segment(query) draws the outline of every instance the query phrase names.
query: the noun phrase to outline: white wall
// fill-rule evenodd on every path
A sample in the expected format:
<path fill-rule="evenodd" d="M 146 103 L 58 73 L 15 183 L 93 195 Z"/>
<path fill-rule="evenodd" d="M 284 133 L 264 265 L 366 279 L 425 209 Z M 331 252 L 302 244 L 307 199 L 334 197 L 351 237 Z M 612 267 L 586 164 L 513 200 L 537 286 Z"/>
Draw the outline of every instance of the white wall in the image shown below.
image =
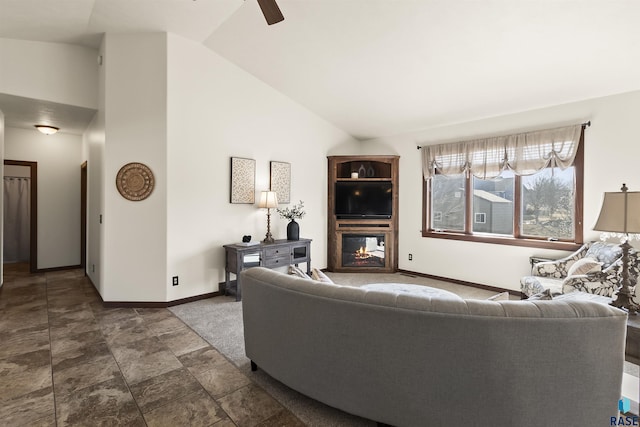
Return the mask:
<path fill-rule="evenodd" d="M 104 228 L 101 222 L 101 217 L 104 212 L 105 185 L 104 174 L 105 128 L 105 87 L 106 77 L 105 68 L 102 64 L 98 70 L 98 98 L 100 107 L 83 135 L 82 158 L 87 164 L 87 246 L 86 273 L 100 294 L 104 296 L 103 264 L 104 266 Z M 102 40 L 98 55 L 104 55 L 104 40 Z"/>
<path fill-rule="evenodd" d="M 105 76 L 104 105 L 98 108 L 104 112 L 105 139 L 103 156 L 104 196 L 104 212 L 103 223 L 104 249 L 102 271 L 102 296 L 105 301 L 166 301 L 166 239 L 167 225 L 166 178 L 167 128 L 166 124 L 167 106 L 166 76 L 167 72 L 166 34 L 160 33 L 145 34 L 106 34 L 104 44 L 103 63 Z M 145 163 L 155 175 L 155 188 L 150 197 L 142 201 L 130 201 L 123 198 L 116 189 L 115 178 L 121 167 L 130 162 Z"/>
<path fill-rule="evenodd" d="M 519 291 L 519 279 L 530 272 L 528 257 L 532 255 L 562 255 L 566 252 L 421 237 L 422 217 L 422 182 L 420 153 L 415 146 L 462 140 L 480 136 L 497 135 L 527 130 L 591 121 L 592 125 L 585 132 L 584 241 L 597 240 L 599 234 L 591 230 L 598 215 L 603 192 L 619 190 L 624 181 L 632 192 L 640 190 L 640 176 L 637 172 L 637 166 L 640 155 L 637 132 L 637 116 L 640 109 L 640 91 L 622 94 L 482 120 L 437 128 L 363 142 L 365 152 L 369 143 L 373 143 L 372 150 L 378 151 L 381 144 L 400 155 L 400 167 L 399 268 L 417 272 L 511 289 Z M 408 261 L 408 253 L 413 253 L 413 261 Z"/>
<path fill-rule="evenodd" d="M 38 233 L 38 269 L 73 266 L 80 265 L 80 173 L 82 136 L 62 133 L 51 135 L 44 135 L 35 130 L 5 127 L 5 158 L 10 160 L 33 161 L 38 163 L 38 217 L 37 221 Z"/>
<path fill-rule="evenodd" d="M 0 92 L 24 97 L 44 100 L 94 109 L 98 107 L 98 99 L 97 50 L 69 44 L 51 43 L 0 38 Z"/>
<path fill-rule="evenodd" d="M 269 188 L 269 161 L 291 162 L 291 203 L 304 200 L 307 214 L 300 222 L 301 236 L 312 239 L 312 266 L 321 268 L 326 267 L 327 199 L 327 156 L 332 150 L 338 152 L 358 147 L 358 143 L 346 134 L 221 57 L 200 45 L 174 35 L 168 35 L 168 126 L 167 269 L 168 299 L 173 300 L 218 290 L 218 283 L 224 280 L 224 244 L 240 242 L 243 235 L 250 234 L 254 240 L 262 240 L 266 232 L 266 211 L 257 209 L 256 205 L 234 204 L 229 203 L 230 171 L 230 157 L 252 158 L 256 160 L 256 193 Z M 272 233 L 275 238 L 286 238 L 286 221 L 272 212 Z M 168 283 L 171 276 L 179 276 L 181 285 L 174 287 Z"/>

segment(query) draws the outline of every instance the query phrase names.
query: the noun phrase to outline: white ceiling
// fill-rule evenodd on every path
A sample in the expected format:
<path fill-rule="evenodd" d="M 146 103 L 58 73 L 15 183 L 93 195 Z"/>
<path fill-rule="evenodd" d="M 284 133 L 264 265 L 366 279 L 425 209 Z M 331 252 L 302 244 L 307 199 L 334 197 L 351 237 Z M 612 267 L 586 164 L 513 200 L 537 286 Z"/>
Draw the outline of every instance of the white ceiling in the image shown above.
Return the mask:
<path fill-rule="evenodd" d="M 0 109 L 5 115 L 5 125 L 13 127 L 24 128 L 33 130 L 35 125 L 49 125 L 61 128 L 61 132 L 76 134 L 82 134 L 95 115 L 95 110 L 71 105 L 49 102 L 51 101 L 38 100 L 0 93 Z"/>
<path fill-rule="evenodd" d="M 198 41 L 355 137 L 365 139 L 532 109 L 640 89 L 640 1 L 631 0 L 277 0 L 286 21 L 267 27 L 256 0 L 0 0 L 0 37 L 72 43 L 96 47 L 103 32 L 168 31 Z M 8 126 L 12 114 L 5 112 Z M 0 97 L 0 109 L 6 110 Z"/>

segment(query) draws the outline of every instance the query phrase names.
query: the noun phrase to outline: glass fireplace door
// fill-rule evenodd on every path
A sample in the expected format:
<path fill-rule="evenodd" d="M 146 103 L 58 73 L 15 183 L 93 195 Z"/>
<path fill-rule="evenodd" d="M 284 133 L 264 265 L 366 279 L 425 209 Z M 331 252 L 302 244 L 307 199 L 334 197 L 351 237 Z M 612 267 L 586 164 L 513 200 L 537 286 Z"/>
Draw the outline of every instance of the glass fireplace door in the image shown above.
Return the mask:
<path fill-rule="evenodd" d="M 347 268 L 361 269 L 370 268 L 385 268 L 387 264 L 386 235 L 385 233 L 357 232 L 359 233 L 343 233 L 339 236 L 340 256 L 341 268 Z"/>

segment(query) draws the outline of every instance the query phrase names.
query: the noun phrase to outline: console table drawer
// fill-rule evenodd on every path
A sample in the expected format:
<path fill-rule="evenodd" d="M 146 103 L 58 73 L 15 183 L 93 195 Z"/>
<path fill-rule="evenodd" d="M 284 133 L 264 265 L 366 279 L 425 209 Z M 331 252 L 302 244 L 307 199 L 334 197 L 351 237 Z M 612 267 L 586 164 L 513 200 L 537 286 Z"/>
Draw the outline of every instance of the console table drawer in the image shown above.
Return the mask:
<path fill-rule="evenodd" d="M 289 253 L 282 255 L 274 257 L 267 257 L 265 260 L 265 264 L 264 266 L 268 268 L 272 268 L 282 266 L 286 266 L 290 264 L 291 262 L 291 258 Z"/>
<path fill-rule="evenodd" d="M 269 259 L 270 258 L 276 258 L 284 256 L 289 257 L 291 253 L 291 249 L 290 246 L 285 246 L 281 247 L 269 248 L 264 248 L 265 258 Z"/>

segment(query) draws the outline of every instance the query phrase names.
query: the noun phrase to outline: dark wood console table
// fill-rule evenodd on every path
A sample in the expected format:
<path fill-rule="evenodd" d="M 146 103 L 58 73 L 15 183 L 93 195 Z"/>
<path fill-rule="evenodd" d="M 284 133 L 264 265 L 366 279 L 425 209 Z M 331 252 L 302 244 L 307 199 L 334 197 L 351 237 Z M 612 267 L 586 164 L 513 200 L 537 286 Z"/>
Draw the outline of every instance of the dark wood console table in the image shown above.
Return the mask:
<path fill-rule="evenodd" d="M 283 239 L 277 240 L 273 243 L 261 243 L 249 245 L 239 244 L 232 244 L 224 245 L 225 251 L 225 294 L 231 289 L 230 277 L 230 273 L 236 274 L 236 284 L 235 289 L 236 301 L 240 301 L 242 288 L 239 273 L 243 270 L 250 267 L 259 266 L 270 268 L 276 268 L 305 262 L 307 266 L 307 274 L 311 274 L 311 257 L 310 253 L 311 245 L 311 239 L 300 239 L 296 241 Z"/>

